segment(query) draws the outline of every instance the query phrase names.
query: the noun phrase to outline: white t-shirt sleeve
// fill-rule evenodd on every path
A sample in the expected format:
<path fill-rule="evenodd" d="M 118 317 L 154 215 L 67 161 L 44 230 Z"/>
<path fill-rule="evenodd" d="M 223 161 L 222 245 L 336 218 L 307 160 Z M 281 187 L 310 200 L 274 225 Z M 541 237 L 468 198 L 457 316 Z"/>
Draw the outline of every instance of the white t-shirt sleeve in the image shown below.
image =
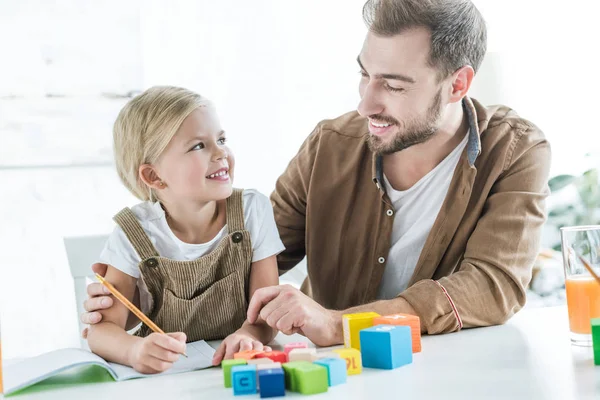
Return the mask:
<path fill-rule="evenodd" d="M 244 197 L 245 228 L 249 231 L 251 238 L 253 251 L 252 262 L 256 262 L 277 254 L 281 253 L 285 248 L 280 238 L 274 218 L 272 206 L 268 197 L 255 190 L 244 190 Z"/>
<path fill-rule="evenodd" d="M 108 264 L 121 271 L 135 278 L 139 278 L 140 276 L 138 265 L 141 260 L 137 253 L 123 231 L 119 226 L 116 226 L 112 233 L 109 237 L 99 257 L 99 262 L 102 263 Z"/>

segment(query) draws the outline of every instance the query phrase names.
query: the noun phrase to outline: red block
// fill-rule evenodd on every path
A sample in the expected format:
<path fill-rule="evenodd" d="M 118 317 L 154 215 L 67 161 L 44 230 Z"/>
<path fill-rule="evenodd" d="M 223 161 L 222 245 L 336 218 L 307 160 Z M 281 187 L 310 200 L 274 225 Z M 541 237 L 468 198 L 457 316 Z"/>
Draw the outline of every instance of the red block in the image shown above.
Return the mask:
<path fill-rule="evenodd" d="M 289 360 L 285 352 L 279 351 L 273 351 L 269 352 L 266 352 L 256 355 L 256 358 L 268 358 L 275 362 L 285 363 Z"/>

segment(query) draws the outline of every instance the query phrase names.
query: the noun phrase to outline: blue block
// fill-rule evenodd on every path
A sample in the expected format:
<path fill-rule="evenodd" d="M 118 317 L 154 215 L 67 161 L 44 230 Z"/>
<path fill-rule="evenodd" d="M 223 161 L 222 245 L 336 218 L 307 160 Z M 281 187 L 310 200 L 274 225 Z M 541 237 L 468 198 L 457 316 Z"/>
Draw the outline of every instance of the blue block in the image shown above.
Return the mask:
<path fill-rule="evenodd" d="M 360 330 L 360 339 L 362 362 L 363 366 L 368 368 L 387 369 L 394 369 L 404 365 L 412 363 L 412 339 L 410 326 L 380 325 Z"/>
<path fill-rule="evenodd" d="M 285 380 L 284 373 L 282 368 L 274 368 L 276 369 L 260 370 L 258 372 L 258 376 L 260 391 L 260 397 L 262 398 L 277 397 L 285 395 Z"/>
<path fill-rule="evenodd" d="M 241 365 L 232 367 L 231 371 L 234 394 L 235 395 L 257 394 L 257 383 L 256 379 L 257 373 L 257 369 L 256 365 Z"/>
<path fill-rule="evenodd" d="M 330 387 L 346 383 L 347 379 L 347 375 L 346 360 L 339 358 L 325 358 L 314 361 L 315 364 L 321 365 L 327 369 L 328 375 L 328 384 Z"/>

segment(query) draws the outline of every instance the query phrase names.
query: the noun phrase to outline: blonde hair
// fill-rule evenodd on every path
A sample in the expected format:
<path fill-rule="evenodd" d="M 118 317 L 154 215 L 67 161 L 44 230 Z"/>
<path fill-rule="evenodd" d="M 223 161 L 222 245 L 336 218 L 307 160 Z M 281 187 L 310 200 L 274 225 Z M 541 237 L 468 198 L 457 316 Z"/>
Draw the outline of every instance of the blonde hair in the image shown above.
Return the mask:
<path fill-rule="evenodd" d="M 208 106 L 209 101 L 198 94 L 183 88 L 167 86 L 155 86 L 145 91 L 128 102 L 120 112 L 114 124 L 113 133 L 115 163 L 119 177 L 128 190 L 142 201 L 156 201 L 155 192 L 139 178 L 139 167 L 144 164 L 151 164 L 156 162 L 180 127 L 187 116 L 198 107 Z"/>

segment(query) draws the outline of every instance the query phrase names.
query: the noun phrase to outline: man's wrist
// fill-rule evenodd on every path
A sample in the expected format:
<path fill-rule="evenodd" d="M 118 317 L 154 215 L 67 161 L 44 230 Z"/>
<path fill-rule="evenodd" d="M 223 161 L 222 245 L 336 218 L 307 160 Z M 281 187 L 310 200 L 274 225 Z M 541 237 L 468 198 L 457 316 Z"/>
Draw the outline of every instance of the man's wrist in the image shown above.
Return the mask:
<path fill-rule="evenodd" d="M 343 317 L 344 311 L 329 310 L 331 318 L 330 324 L 331 328 L 330 329 L 331 332 L 330 337 L 331 345 L 336 345 L 343 344 L 344 340 L 343 331 Z"/>

